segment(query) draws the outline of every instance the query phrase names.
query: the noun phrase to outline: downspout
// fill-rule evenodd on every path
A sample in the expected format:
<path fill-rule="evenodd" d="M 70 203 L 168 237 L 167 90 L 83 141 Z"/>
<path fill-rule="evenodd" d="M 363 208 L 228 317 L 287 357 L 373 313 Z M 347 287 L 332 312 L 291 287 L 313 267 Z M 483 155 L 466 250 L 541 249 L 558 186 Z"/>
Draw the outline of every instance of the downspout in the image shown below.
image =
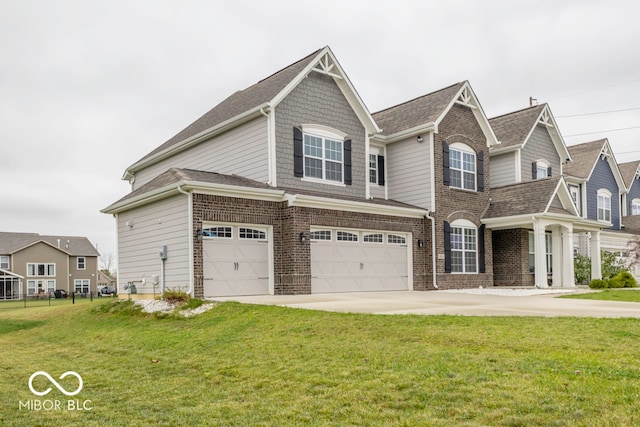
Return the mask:
<path fill-rule="evenodd" d="M 177 190 L 181 193 L 187 195 L 188 199 L 188 228 L 189 266 L 189 288 L 187 293 L 193 297 L 194 285 L 194 256 L 193 223 L 193 194 L 182 189 L 182 185 L 178 185 Z"/>
<path fill-rule="evenodd" d="M 432 245 L 432 279 L 434 288 L 438 290 L 438 286 L 436 282 L 436 268 L 437 264 L 436 259 L 437 256 L 436 251 L 436 246 L 435 223 L 435 217 L 431 216 L 431 212 L 429 212 L 424 216 L 431 221 L 431 229 L 432 237 L 431 235 Z"/>
<path fill-rule="evenodd" d="M 268 174 L 269 178 L 267 184 L 274 187 L 277 186 L 277 178 L 275 163 L 276 159 L 275 146 L 275 126 L 273 110 L 269 104 L 266 108 L 260 108 L 260 113 L 267 118 L 267 140 Z"/>

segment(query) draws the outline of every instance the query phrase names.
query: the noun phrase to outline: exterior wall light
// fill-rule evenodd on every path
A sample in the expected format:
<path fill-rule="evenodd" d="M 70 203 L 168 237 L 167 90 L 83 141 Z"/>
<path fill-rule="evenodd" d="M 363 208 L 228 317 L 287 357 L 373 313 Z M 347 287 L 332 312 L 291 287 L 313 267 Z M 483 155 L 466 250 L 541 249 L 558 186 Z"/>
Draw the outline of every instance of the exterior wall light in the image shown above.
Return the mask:
<path fill-rule="evenodd" d="M 424 140 L 422 136 L 420 135 L 417 136 L 417 141 L 418 143 L 422 143 Z"/>
<path fill-rule="evenodd" d="M 300 232 L 299 237 L 300 242 L 303 243 L 306 241 L 306 237 L 304 232 Z"/>
<path fill-rule="evenodd" d="M 424 241 L 422 239 L 418 239 L 418 247 L 420 248 L 424 248 Z"/>
<path fill-rule="evenodd" d="M 198 240 L 202 240 L 203 238 L 203 232 L 201 228 L 198 228 L 196 232 L 197 238 Z"/>

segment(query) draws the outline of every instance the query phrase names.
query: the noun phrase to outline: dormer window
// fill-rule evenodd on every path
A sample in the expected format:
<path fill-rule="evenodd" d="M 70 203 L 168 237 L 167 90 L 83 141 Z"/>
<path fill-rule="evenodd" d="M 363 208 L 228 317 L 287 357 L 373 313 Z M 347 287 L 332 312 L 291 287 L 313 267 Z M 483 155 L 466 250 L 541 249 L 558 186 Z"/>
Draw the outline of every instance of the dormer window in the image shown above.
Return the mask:
<path fill-rule="evenodd" d="M 546 178 L 552 176 L 552 169 L 549 163 L 545 160 L 538 160 L 532 163 L 532 178 L 533 180 Z"/>
<path fill-rule="evenodd" d="M 600 189 L 597 193 L 597 220 L 600 221 L 611 223 L 611 194 L 608 190 L 604 189 Z"/>

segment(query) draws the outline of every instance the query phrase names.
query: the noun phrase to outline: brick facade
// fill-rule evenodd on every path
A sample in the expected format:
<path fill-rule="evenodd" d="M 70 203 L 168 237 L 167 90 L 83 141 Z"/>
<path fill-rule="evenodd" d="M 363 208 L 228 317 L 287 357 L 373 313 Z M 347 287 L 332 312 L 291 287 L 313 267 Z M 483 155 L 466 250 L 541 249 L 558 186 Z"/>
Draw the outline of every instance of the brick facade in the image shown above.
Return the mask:
<path fill-rule="evenodd" d="M 535 274 L 530 272 L 529 249 L 529 230 L 525 229 L 511 229 L 507 230 L 498 230 L 493 232 L 493 258 L 494 286 L 533 286 L 535 283 Z"/>
<path fill-rule="evenodd" d="M 489 158 L 486 138 L 473 113 L 469 108 L 460 105 L 454 104 L 439 125 L 439 133 L 434 135 L 435 186 L 436 196 L 435 226 L 436 230 L 437 276 L 437 281 L 439 289 L 477 287 L 481 286 L 485 287 L 493 285 L 493 256 L 491 231 L 486 229 L 484 235 L 485 253 L 485 274 L 457 274 L 445 273 L 444 248 L 444 221 L 451 222 L 457 219 L 467 219 L 479 227 L 482 214 L 489 204 Z M 476 153 L 484 151 L 484 182 L 485 191 L 469 191 L 453 188 L 443 183 L 443 159 L 442 140 L 450 144 L 457 142 L 463 143 L 471 147 Z"/>
<path fill-rule="evenodd" d="M 301 244 L 299 236 L 302 231 L 308 236 L 311 226 L 321 226 L 405 232 L 412 233 L 413 245 L 413 281 L 415 290 L 424 290 L 433 289 L 431 269 L 431 239 L 430 222 L 425 219 L 419 219 L 330 210 L 325 210 L 302 207 L 289 207 L 286 202 L 273 202 L 200 194 L 195 193 L 193 197 L 193 215 L 194 231 L 202 227 L 204 222 L 210 221 L 267 225 L 273 227 L 274 281 L 274 291 L 276 295 L 311 294 L 311 252 L 309 239 Z M 202 241 L 194 237 L 194 296 L 200 297 L 204 296 L 203 275 L 203 254 Z M 417 240 L 425 241 L 423 249 L 418 247 Z"/>

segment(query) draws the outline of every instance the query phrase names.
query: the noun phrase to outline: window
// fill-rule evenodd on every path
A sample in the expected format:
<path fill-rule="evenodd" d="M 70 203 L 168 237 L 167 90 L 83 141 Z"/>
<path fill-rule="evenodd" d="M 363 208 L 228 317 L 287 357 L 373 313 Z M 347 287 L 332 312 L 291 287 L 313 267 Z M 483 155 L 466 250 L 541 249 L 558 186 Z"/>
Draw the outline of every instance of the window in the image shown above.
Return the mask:
<path fill-rule="evenodd" d="M 389 234 L 387 237 L 387 242 L 390 244 L 398 244 L 402 245 L 406 244 L 406 238 L 402 236 L 393 234 Z"/>
<path fill-rule="evenodd" d="M 36 281 L 34 280 L 28 280 L 27 283 L 27 295 L 34 295 L 36 292 Z"/>
<path fill-rule="evenodd" d="M 451 225 L 451 263 L 452 273 L 477 273 L 477 231 L 475 226 L 461 225 Z"/>
<path fill-rule="evenodd" d="M 89 289 L 90 281 L 87 279 L 79 279 L 75 280 L 74 281 L 74 291 L 77 293 L 81 293 L 85 294 L 89 293 Z"/>
<path fill-rule="evenodd" d="M 331 240 L 331 231 L 329 230 L 321 230 L 317 231 L 312 231 L 310 234 L 310 239 L 313 240 Z"/>
<path fill-rule="evenodd" d="M 264 240 L 266 237 L 266 233 L 263 231 L 253 229 L 249 228 L 241 228 L 243 227 L 239 228 L 239 238 L 244 239 L 249 239 Z"/>
<path fill-rule="evenodd" d="M 569 186 L 569 190 L 574 204 L 578 210 L 579 214 L 580 212 L 580 194 L 579 187 L 573 186 Z"/>
<path fill-rule="evenodd" d="M 86 268 L 86 261 L 85 257 L 78 257 L 77 260 L 77 269 L 80 270 L 85 270 Z"/>
<path fill-rule="evenodd" d="M 597 220 L 600 221 L 611 222 L 611 193 L 607 190 L 602 189 L 598 191 L 597 196 Z"/>
<path fill-rule="evenodd" d="M 357 242 L 358 240 L 358 236 L 357 234 L 344 231 L 338 231 L 337 234 L 337 240 L 340 241 L 344 241 Z"/>
<path fill-rule="evenodd" d="M 9 256 L 0 256 L 0 269 L 4 269 L 7 270 L 11 267 L 9 267 L 10 260 Z"/>
<path fill-rule="evenodd" d="M 326 137 L 304 134 L 304 176 L 306 177 L 343 183 L 343 145 L 342 141 L 337 140 Z"/>
<path fill-rule="evenodd" d="M 378 164 L 377 157 L 379 157 L 375 154 L 370 154 L 369 157 L 369 182 L 375 184 L 377 184 L 378 178 L 378 168 L 377 162 Z"/>
<path fill-rule="evenodd" d="M 470 148 L 463 144 L 454 143 L 449 149 L 449 172 L 450 186 L 457 188 L 474 191 L 476 190 L 476 155 Z"/>
<path fill-rule="evenodd" d="M 546 178 L 552 176 L 552 169 L 549 163 L 545 160 L 539 160 L 532 163 L 532 179 L 541 179 Z"/>
<path fill-rule="evenodd" d="M 55 264 L 51 263 L 47 264 L 43 263 L 27 263 L 27 276 L 55 276 Z"/>
<path fill-rule="evenodd" d="M 549 233 L 545 233 L 545 244 L 546 264 L 547 274 L 552 274 L 552 235 Z M 535 272 L 535 246 L 534 233 L 529 231 L 529 256 L 530 272 L 533 273 Z"/>
<path fill-rule="evenodd" d="M 232 231 L 231 227 L 207 227 L 202 230 L 203 236 L 207 237 L 216 238 L 232 238 Z"/>
<path fill-rule="evenodd" d="M 55 290 L 56 286 L 56 281 L 54 280 L 47 280 L 46 283 L 46 291 L 51 294 L 53 294 Z"/>
<path fill-rule="evenodd" d="M 365 234 L 363 237 L 363 241 L 369 243 L 383 243 L 383 234 L 381 233 L 376 233 L 372 234 Z"/>
<path fill-rule="evenodd" d="M 631 209 L 631 215 L 640 215 L 640 199 L 634 199 L 632 200 Z"/>

